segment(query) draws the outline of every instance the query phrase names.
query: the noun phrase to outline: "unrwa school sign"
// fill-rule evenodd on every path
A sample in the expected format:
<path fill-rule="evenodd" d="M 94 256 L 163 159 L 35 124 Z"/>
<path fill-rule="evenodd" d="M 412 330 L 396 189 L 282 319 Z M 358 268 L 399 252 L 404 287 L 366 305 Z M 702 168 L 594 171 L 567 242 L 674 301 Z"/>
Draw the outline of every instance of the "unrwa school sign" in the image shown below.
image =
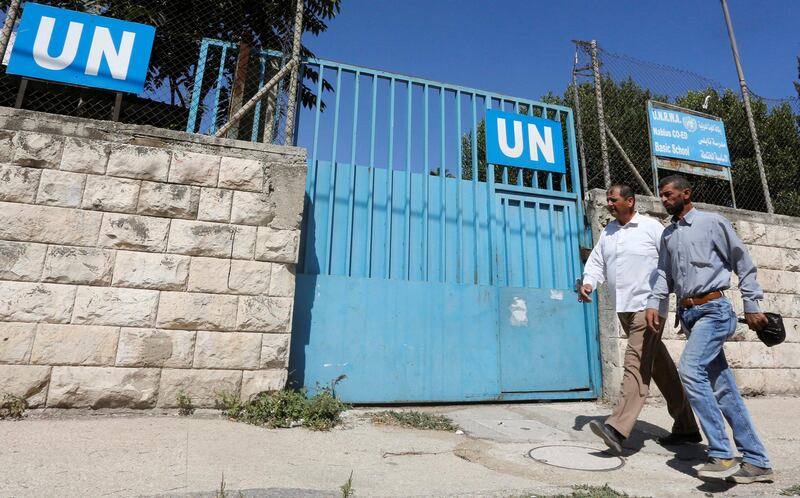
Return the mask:
<path fill-rule="evenodd" d="M 7 69 L 10 74 L 83 86 L 88 86 L 130 93 L 141 93 L 146 78 L 155 31 L 151 26 L 26 2 Z"/>
<path fill-rule="evenodd" d="M 566 173 L 566 163 L 563 142 L 561 123 L 553 120 L 490 109 L 486 111 L 486 150 L 487 162 L 492 164 L 527 168 L 560 173 Z"/>
<path fill-rule="evenodd" d="M 662 157 L 726 167 L 731 166 L 724 125 L 722 119 L 673 106 L 653 101 L 648 101 L 647 106 L 652 156 Z"/>

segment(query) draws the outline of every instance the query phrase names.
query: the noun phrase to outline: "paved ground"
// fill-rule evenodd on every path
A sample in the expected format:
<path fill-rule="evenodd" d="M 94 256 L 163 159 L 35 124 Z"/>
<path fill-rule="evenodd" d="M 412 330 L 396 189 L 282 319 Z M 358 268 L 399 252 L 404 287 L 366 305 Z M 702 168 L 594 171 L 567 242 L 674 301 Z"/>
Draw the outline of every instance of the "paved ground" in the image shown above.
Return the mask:
<path fill-rule="evenodd" d="M 800 398 L 759 398 L 747 402 L 776 468 L 776 483 L 741 486 L 705 483 L 697 479 L 693 468 L 702 463 L 704 446 L 686 447 L 675 453 L 657 445 L 653 438 L 666 432 L 668 416 L 664 407 L 654 403 L 646 407 L 635 434 L 627 442 L 624 458 L 610 457 L 588 428 L 588 420 L 608 414 L 609 408 L 596 403 L 538 403 L 425 407 L 420 409 L 449 415 L 464 429 L 464 434 L 377 427 L 363 419 L 363 409 L 348 412 L 345 426 L 323 434 L 300 429 L 269 430 L 219 419 L 214 411 L 190 417 L 75 412 L 34 414 L 21 422 L 0 421 L 0 497 L 213 496 L 224 474 L 228 496 L 267 497 L 318 497 L 341 496 L 340 488 L 352 471 L 355 496 L 517 496 L 529 493 L 549 495 L 568 491 L 575 484 L 611 485 L 614 489 L 641 496 L 778 496 L 781 490 L 800 483 Z"/>

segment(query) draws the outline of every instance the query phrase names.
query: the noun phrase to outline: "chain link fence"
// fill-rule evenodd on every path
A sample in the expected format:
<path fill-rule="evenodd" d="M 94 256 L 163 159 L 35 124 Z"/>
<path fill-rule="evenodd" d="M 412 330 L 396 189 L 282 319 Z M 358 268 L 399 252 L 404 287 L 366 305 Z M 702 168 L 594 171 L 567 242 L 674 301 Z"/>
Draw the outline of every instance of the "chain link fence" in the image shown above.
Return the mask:
<path fill-rule="evenodd" d="M 630 183 L 640 193 L 645 193 L 622 151 L 650 189 L 654 190 L 646 108 L 649 99 L 672 104 L 718 117 L 724 121 L 731 161 L 733 194 L 728 181 L 691 175 L 697 201 L 758 211 L 767 209 L 744 105 L 739 89 L 726 88 L 718 82 L 699 74 L 606 51 L 598 47 L 598 60 L 601 80 L 603 112 L 606 125 L 618 143 L 618 148 L 612 139 L 607 140 L 610 180 Z M 776 213 L 800 216 L 800 98 L 768 99 L 751 93 L 751 103 L 771 198 Z M 605 188 L 597 103 L 592 68 L 592 50 L 589 44 L 578 42 L 576 55 L 575 78 L 576 86 L 571 86 L 565 95 L 564 104 L 580 107 L 582 150 L 584 154 L 588 188 Z M 660 169 L 659 178 L 672 173 Z"/>
<path fill-rule="evenodd" d="M 292 57 L 293 40 L 297 17 L 297 0 L 281 0 L 250 2 L 231 0 L 213 2 L 198 0 L 48 0 L 41 4 L 151 25 L 156 31 L 149 68 L 143 91 L 139 95 L 122 94 L 118 118 L 120 122 L 214 135 L 251 97 L 280 71 Z M 38 111 L 104 120 L 113 119 L 117 94 L 109 91 L 30 80 L 6 73 L 5 64 L 0 71 L 0 105 Z M 290 83 L 292 71 L 288 71 L 262 99 L 225 132 L 227 138 L 284 144 L 287 109 L 290 99 Z M 318 29 L 326 13 L 319 11 L 318 2 L 312 1 L 306 12 L 309 30 Z M 3 10 L 1 22 L 7 17 L 10 0 L 1 0 L 0 6 Z M 305 101 L 313 99 L 308 88 L 303 88 L 301 98 Z M 26 2 L 22 2 L 19 18 L 24 15 Z"/>

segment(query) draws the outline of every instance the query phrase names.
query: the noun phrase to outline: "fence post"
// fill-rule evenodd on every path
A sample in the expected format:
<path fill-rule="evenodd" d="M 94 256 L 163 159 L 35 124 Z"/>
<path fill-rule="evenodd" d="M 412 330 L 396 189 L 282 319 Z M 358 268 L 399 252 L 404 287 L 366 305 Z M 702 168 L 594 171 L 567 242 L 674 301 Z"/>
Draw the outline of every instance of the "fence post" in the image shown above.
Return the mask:
<path fill-rule="evenodd" d="M 754 146 L 757 164 L 761 181 L 766 205 L 768 213 L 773 214 L 774 210 L 765 173 L 757 132 L 753 118 L 749 94 L 740 59 L 734 33 L 726 0 L 721 0 L 724 15 L 740 84 L 746 113 L 751 136 Z"/>
<path fill-rule="evenodd" d="M 6 17 L 2 30 L 0 33 L 0 60 L 3 60 L 10 38 L 14 23 L 18 14 L 21 0 L 12 0 L 12 1 L 7 10 Z"/>
<path fill-rule="evenodd" d="M 303 0 L 297 0 L 297 8 L 295 20 L 293 44 L 292 59 L 296 66 L 292 72 L 289 88 L 289 98 L 287 108 L 287 116 L 284 137 L 284 145 L 293 145 L 294 141 L 295 120 L 298 85 L 299 74 L 302 70 L 302 66 L 300 63 L 300 56 L 301 38 L 303 26 L 303 12 L 304 4 Z"/>
<path fill-rule="evenodd" d="M 580 97 L 577 82 L 576 74 L 578 70 L 577 66 L 578 62 L 578 47 L 576 44 L 576 49 L 573 69 L 572 74 L 572 81 L 573 89 L 576 124 L 576 136 L 578 144 L 580 159 L 580 165 L 579 165 L 584 196 L 588 189 L 587 170 L 588 166 L 586 162 L 582 131 L 582 125 L 580 109 Z"/>
<path fill-rule="evenodd" d="M 603 165 L 604 188 L 608 189 L 611 183 L 607 142 L 605 133 L 606 127 L 603 106 L 603 102 L 601 84 L 601 78 L 599 61 L 597 51 L 597 44 L 596 40 L 591 40 L 591 45 L 592 67 L 595 86 L 595 93 L 597 104 L 598 123 L 600 136 L 601 154 Z"/>

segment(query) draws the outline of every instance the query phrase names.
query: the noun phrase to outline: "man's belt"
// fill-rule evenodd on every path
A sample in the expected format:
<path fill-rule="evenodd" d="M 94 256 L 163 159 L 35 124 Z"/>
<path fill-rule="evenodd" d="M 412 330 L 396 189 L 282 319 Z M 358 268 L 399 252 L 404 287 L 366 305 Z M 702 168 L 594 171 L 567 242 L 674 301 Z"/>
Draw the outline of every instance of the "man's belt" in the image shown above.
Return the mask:
<path fill-rule="evenodd" d="M 701 305 L 713 300 L 719 298 L 723 295 L 721 291 L 713 291 L 697 296 L 685 298 L 681 299 L 680 304 L 681 308 L 690 308 L 694 306 Z"/>

